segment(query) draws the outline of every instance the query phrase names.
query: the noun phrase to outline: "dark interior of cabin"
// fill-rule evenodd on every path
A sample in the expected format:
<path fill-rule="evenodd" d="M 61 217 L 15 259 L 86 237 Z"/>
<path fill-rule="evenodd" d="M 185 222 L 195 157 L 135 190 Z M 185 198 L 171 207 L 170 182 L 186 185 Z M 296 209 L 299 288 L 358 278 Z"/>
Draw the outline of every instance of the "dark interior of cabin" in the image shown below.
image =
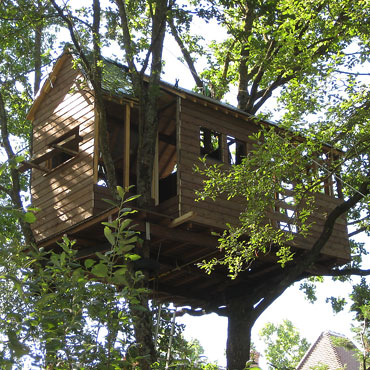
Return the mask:
<path fill-rule="evenodd" d="M 177 164 L 176 141 L 176 105 L 174 101 L 160 110 L 159 121 L 158 144 L 156 159 L 158 162 L 155 170 L 158 174 L 159 192 L 159 202 L 162 202 L 177 195 Z M 107 101 L 107 119 L 111 153 L 115 167 L 117 184 L 124 187 L 124 174 L 125 170 L 124 155 L 124 151 L 126 143 L 125 132 L 125 120 L 124 105 L 111 101 Z M 130 185 L 136 185 L 136 161 L 138 144 L 139 118 L 139 109 L 135 106 L 130 109 L 130 142 L 129 179 Z M 98 185 L 107 187 L 105 170 L 102 158 L 100 158 L 98 165 Z"/>

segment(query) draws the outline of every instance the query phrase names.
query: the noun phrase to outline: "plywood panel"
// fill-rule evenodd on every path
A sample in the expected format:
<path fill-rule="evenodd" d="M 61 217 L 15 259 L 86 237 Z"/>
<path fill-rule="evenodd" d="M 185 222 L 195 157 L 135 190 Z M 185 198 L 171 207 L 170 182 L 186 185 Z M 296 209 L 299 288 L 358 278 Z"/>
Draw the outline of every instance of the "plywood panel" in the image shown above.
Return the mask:
<path fill-rule="evenodd" d="M 75 179 L 84 173 L 87 178 L 86 173 L 92 170 L 92 156 L 88 153 L 80 153 L 79 155 L 65 163 L 48 174 L 40 176 L 36 179 L 33 180 L 31 188 L 31 193 L 35 195 L 38 191 L 42 191 L 43 187 L 48 187 L 56 182 L 61 182 L 71 181 L 74 179 L 75 182 L 80 180 Z"/>
<path fill-rule="evenodd" d="M 68 111 L 68 116 L 58 116 L 54 114 L 49 118 L 50 123 L 48 123 L 40 130 L 36 133 L 34 138 L 35 142 L 35 154 L 37 154 L 37 151 L 42 150 L 43 146 L 47 145 L 58 137 L 71 130 L 77 126 L 81 126 L 81 132 L 91 127 L 94 116 L 93 110 L 89 107 L 77 106 Z"/>
<path fill-rule="evenodd" d="M 91 197 L 92 187 L 88 184 L 81 183 L 78 187 L 76 186 L 71 192 L 69 188 L 48 198 L 44 197 L 39 200 L 35 205 L 37 204 L 37 207 L 41 208 L 41 212 L 46 213 L 51 209 L 58 209 L 70 203 L 78 203 L 87 193 Z"/>
<path fill-rule="evenodd" d="M 45 228 L 35 230 L 36 241 L 40 241 L 48 237 L 55 235 L 76 224 L 76 222 L 82 221 L 92 216 L 92 213 L 89 211 L 78 212 L 78 218 L 76 214 L 71 218 L 67 218 L 63 221 L 59 220 L 56 222 L 45 224 Z"/>
<path fill-rule="evenodd" d="M 68 73 L 61 78 L 58 78 L 53 85 L 53 88 L 46 94 L 35 115 L 34 123 L 35 127 L 40 123 L 44 122 L 46 112 L 54 111 L 58 106 L 64 98 L 68 98 L 68 93 L 70 93 L 71 88 L 78 79 L 81 79 L 80 75 L 76 71 L 72 71 Z M 63 68 L 71 68 L 69 63 L 65 63 Z M 60 73 L 62 73 L 63 69 L 62 70 Z"/>
<path fill-rule="evenodd" d="M 56 77 L 56 81 L 41 103 L 35 114 L 34 125 L 34 154 L 42 154 L 48 149 L 48 144 L 77 126 L 79 126 L 79 135 L 83 138 L 79 145 L 80 154 L 54 169 L 46 176 L 39 171 L 33 170 L 31 191 L 33 204 L 42 210 L 37 214 L 38 219 L 33 227 L 39 240 L 52 235 L 92 215 L 93 205 L 93 165 L 94 131 L 94 114 L 93 97 L 90 91 L 86 90 L 86 86 L 81 86 L 81 75 L 79 71 L 73 70 L 69 59 L 63 65 Z"/>
<path fill-rule="evenodd" d="M 37 116 L 37 124 L 34 124 L 34 128 L 36 133 L 37 133 L 48 123 L 48 119 L 54 115 L 54 116 L 58 117 L 62 117 L 68 113 L 68 109 L 74 107 L 72 106 L 77 106 L 81 105 L 82 107 L 89 106 L 93 105 L 93 101 L 89 102 L 87 101 L 86 94 L 78 91 L 77 91 L 72 94 L 62 95 L 59 99 L 59 101 L 54 102 L 59 105 L 53 107 L 50 101 L 49 106 L 44 108 L 44 111 L 41 111 L 39 116 Z"/>

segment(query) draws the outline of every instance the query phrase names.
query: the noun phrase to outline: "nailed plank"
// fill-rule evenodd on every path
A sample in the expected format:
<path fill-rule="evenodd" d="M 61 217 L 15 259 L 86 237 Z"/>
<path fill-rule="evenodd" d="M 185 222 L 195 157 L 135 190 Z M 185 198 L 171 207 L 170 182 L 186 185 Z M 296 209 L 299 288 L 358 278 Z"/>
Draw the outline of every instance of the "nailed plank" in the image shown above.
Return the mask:
<path fill-rule="evenodd" d="M 167 226 L 170 228 L 174 228 L 180 225 L 189 221 L 195 216 L 195 212 L 194 211 L 190 211 L 178 217 L 167 223 Z"/>

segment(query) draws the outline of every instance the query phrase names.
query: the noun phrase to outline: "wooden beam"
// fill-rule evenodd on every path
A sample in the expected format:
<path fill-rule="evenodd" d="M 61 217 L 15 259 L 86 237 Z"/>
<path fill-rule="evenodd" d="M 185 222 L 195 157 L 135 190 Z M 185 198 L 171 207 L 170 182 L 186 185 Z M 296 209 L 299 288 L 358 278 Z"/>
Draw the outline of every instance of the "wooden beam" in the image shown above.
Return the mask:
<path fill-rule="evenodd" d="M 171 145 L 176 146 L 176 137 L 171 136 L 166 134 L 160 133 L 159 134 L 159 140 Z"/>
<path fill-rule="evenodd" d="M 207 247 L 216 248 L 218 244 L 218 238 L 213 236 L 208 233 L 200 232 L 193 232 L 175 228 L 171 229 L 165 226 L 151 223 L 151 234 L 158 237 L 162 237 L 166 239 L 183 243 L 189 243 L 195 245 L 199 245 L 203 247 Z M 140 223 L 139 225 L 138 225 L 140 230 Z"/>
<path fill-rule="evenodd" d="M 93 165 L 93 181 L 95 185 L 99 180 L 98 168 L 99 162 L 99 127 L 98 116 L 97 111 L 95 106 L 94 111 L 94 144 Z"/>
<path fill-rule="evenodd" d="M 82 138 L 79 134 L 79 126 L 76 126 L 76 127 L 70 130 L 63 134 L 64 135 L 59 136 L 51 142 L 50 141 L 49 146 L 51 146 L 54 144 L 59 144 L 63 142 L 63 144 L 67 142 L 69 142 L 73 140 L 77 140 L 79 142 L 83 141 L 83 136 Z"/>
<path fill-rule="evenodd" d="M 170 222 L 169 222 L 167 226 L 170 228 L 174 228 L 188 221 L 193 218 L 196 214 L 194 211 L 190 211 L 174 219 Z"/>
<path fill-rule="evenodd" d="M 62 146 L 63 145 L 56 144 L 52 144 L 51 147 L 57 150 L 72 156 L 76 156 L 80 153 L 79 152 Z"/>
<path fill-rule="evenodd" d="M 67 59 L 71 57 L 71 55 L 68 50 L 63 52 L 63 53 L 58 59 L 54 66 L 52 71 L 44 83 L 37 98 L 35 100 L 31 107 L 31 108 L 26 117 L 27 120 L 33 121 L 36 113 L 41 103 L 51 88 L 56 79 L 57 75 L 62 67 L 64 63 Z"/>
<path fill-rule="evenodd" d="M 123 181 L 124 187 L 127 188 L 130 184 L 130 130 L 130 124 L 131 114 L 130 105 L 126 103 L 125 108 L 125 112 L 124 133 L 124 140 L 125 140 L 124 144 L 123 175 L 124 176 Z"/>
<path fill-rule="evenodd" d="M 50 171 L 48 168 L 44 167 L 32 162 L 33 161 L 22 161 L 20 167 L 19 165 L 18 169 L 21 173 L 26 171 L 31 168 L 34 168 L 46 173 L 50 173 Z"/>
<path fill-rule="evenodd" d="M 152 181 L 152 197 L 154 200 L 155 206 L 159 205 L 159 168 L 158 141 L 158 135 L 157 133 L 155 152 Z"/>
<path fill-rule="evenodd" d="M 92 216 L 87 219 L 80 222 L 75 225 L 71 226 L 62 232 L 55 236 L 48 239 L 45 239 L 40 242 L 37 242 L 37 246 L 40 248 L 43 247 L 47 247 L 61 240 L 64 234 L 72 235 L 72 239 L 75 234 L 88 228 L 95 225 L 107 220 L 109 216 L 116 214 L 118 211 L 118 207 L 114 207 L 96 216 Z"/>
<path fill-rule="evenodd" d="M 176 112 L 176 150 L 177 172 L 177 179 L 176 183 L 178 198 L 178 214 L 181 215 L 182 213 L 182 198 L 181 183 L 181 179 L 179 175 L 181 172 L 182 166 L 181 147 L 182 123 L 181 119 L 182 103 L 181 97 L 177 97 Z"/>

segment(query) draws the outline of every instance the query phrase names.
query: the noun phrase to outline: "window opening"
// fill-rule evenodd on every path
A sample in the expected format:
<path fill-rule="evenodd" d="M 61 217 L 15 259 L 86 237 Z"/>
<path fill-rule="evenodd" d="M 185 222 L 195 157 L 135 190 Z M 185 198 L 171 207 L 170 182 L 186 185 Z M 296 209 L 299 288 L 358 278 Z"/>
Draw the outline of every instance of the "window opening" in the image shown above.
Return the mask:
<path fill-rule="evenodd" d="M 158 148 L 159 152 L 159 203 L 161 203 L 176 196 L 177 194 L 177 164 L 176 141 L 176 137 L 174 136 L 175 130 L 172 135 L 164 134 L 163 132 L 159 132 L 158 139 L 159 137 L 159 144 Z M 173 126 L 173 131 L 175 128 Z"/>
<path fill-rule="evenodd" d="M 98 180 L 97 185 L 104 187 L 108 187 L 108 185 L 106 171 L 102 157 L 102 153 L 100 152 L 99 151 L 98 169 Z"/>
<path fill-rule="evenodd" d="M 207 155 L 209 157 L 214 159 L 221 160 L 221 134 L 203 127 L 201 127 L 200 130 L 200 154 L 203 156 Z"/>
<path fill-rule="evenodd" d="M 294 208 L 295 204 L 295 200 L 293 196 L 289 195 L 293 189 L 293 184 L 282 182 L 282 188 L 286 190 L 286 192 L 280 193 L 276 193 L 275 196 L 276 201 L 275 212 L 276 212 L 283 216 L 283 220 L 277 220 L 277 227 L 281 230 L 293 233 L 295 234 L 298 233 L 298 227 L 296 224 L 297 219 L 295 213 Z"/>
<path fill-rule="evenodd" d="M 228 159 L 228 163 L 231 165 L 236 165 L 241 164 L 242 160 L 246 155 L 246 144 L 232 136 L 228 135 L 227 137 Z"/>
<path fill-rule="evenodd" d="M 76 128 L 68 132 L 60 137 L 49 144 L 49 148 L 50 147 L 56 150 L 55 151 L 52 156 L 49 162 L 49 168 L 53 169 L 59 166 L 74 157 L 79 153 L 79 144 L 82 140 L 82 138 L 79 134 L 79 127 Z"/>

